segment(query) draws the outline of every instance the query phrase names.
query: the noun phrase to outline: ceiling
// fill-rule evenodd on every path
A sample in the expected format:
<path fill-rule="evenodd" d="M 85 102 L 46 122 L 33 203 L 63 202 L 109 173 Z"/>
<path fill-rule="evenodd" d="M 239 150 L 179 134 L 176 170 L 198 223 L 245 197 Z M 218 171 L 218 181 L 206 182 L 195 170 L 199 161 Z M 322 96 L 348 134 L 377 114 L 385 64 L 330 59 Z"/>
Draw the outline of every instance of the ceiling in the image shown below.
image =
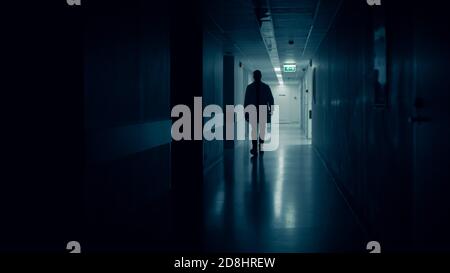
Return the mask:
<path fill-rule="evenodd" d="M 307 66 L 328 30 L 340 5 L 341 0 L 221 0 L 210 2 L 209 11 L 209 16 L 220 30 L 225 42 L 225 51 L 240 57 L 244 65 L 252 70 L 257 69 L 261 70 L 263 75 L 263 81 L 272 82 L 278 82 L 272 63 L 274 58 L 269 57 L 269 53 L 260 30 L 261 17 L 270 20 L 273 25 L 273 36 L 280 63 L 297 63 L 297 73 L 282 73 L 282 77 L 285 84 L 296 84 L 303 75 L 302 68 Z M 270 49 L 273 47 L 271 42 Z"/>

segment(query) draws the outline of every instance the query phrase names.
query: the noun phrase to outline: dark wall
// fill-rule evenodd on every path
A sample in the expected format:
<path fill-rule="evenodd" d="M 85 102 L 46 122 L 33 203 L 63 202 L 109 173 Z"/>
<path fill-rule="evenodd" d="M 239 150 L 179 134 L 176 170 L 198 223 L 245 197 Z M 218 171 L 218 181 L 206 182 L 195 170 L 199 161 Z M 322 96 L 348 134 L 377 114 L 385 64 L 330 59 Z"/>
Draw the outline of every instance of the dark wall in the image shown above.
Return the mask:
<path fill-rule="evenodd" d="M 368 28 L 367 18 L 368 12 L 361 4 L 356 11 L 345 1 L 338 14 L 334 24 L 323 41 L 314 59 L 314 65 L 316 69 L 316 102 L 313 106 L 313 143 L 326 162 L 332 172 L 345 191 L 352 203 L 369 222 L 372 215 L 376 213 L 373 209 L 377 207 L 378 195 L 366 180 L 367 142 L 364 129 L 367 122 L 365 117 L 370 107 L 368 99 L 370 92 L 369 79 L 365 79 L 369 65 L 364 62 L 369 54 L 369 36 L 366 32 Z M 365 194 L 371 193 L 372 199 L 365 199 Z"/>
<path fill-rule="evenodd" d="M 207 17 L 204 24 L 203 51 L 203 103 L 204 107 L 212 104 L 219 105 L 224 112 L 223 97 L 223 84 L 224 78 L 223 55 L 223 43 L 220 36 L 216 34 L 217 28 Z M 206 170 L 221 158 L 223 151 L 223 142 L 219 140 L 208 141 L 204 139 L 203 148 L 203 155 L 204 167 Z"/>
<path fill-rule="evenodd" d="M 170 56 L 169 37 L 170 19 L 168 6 L 162 3 L 158 6 L 147 1 L 97 1 L 86 4 L 85 39 L 85 115 L 87 152 L 86 165 L 85 192 L 86 221 L 88 230 L 93 232 L 98 231 L 94 236 L 101 235 L 108 236 L 108 229 L 112 232 L 117 228 L 128 228 L 146 220 L 138 216 L 147 209 L 151 201 L 168 191 L 170 183 Z"/>
<path fill-rule="evenodd" d="M 236 71 L 235 64 L 235 57 L 230 55 L 225 55 L 223 59 L 223 104 L 225 109 L 226 105 L 235 105 L 235 90 L 236 82 L 239 80 L 235 72 Z M 224 132 L 224 149 L 233 148 L 235 144 L 235 140 L 226 140 L 226 132 Z M 226 114 L 224 121 L 226 125 L 225 128 L 228 126 L 235 126 L 235 120 L 231 121 L 232 120 L 226 120 Z"/>
<path fill-rule="evenodd" d="M 170 61 L 169 48 L 169 23 L 168 10 L 161 7 L 160 12 L 154 12 L 155 7 L 145 1 L 131 1 L 127 4 L 121 3 L 115 5 L 113 0 L 109 5 L 97 4 L 90 4 L 86 9 L 87 16 L 85 26 L 85 63 L 86 121 L 88 128 L 105 128 L 133 123 L 167 119 L 171 111 L 168 107 L 170 99 L 169 92 L 169 65 Z"/>
<path fill-rule="evenodd" d="M 383 240 L 386 248 L 397 246 L 405 248 L 410 237 L 412 181 L 411 177 L 412 135 L 412 128 L 408 121 L 412 105 L 412 58 L 410 28 L 410 19 L 408 13 L 387 4 L 382 7 L 386 12 L 384 16 L 377 13 L 363 1 L 344 1 L 334 23 L 318 51 L 314 63 L 316 67 L 316 102 L 313 106 L 313 143 L 322 156 L 355 210 L 374 239 Z M 374 63 L 373 46 L 373 21 L 378 16 L 386 18 L 388 68 L 388 107 L 375 107 L 375 89 L 373 67 Z"/>
<path fill-rule="evenodd" d="M 190 1 L 176 0 L 171 2 L 171 8 L 170 51 L 170 56 L 171 68 L 170 72 L 171 84 L 171 107 L 181 104 L 188 106 L 193 117 L 194 101 L 194 97 L 199 97 L 203 96 L 203 45 L 202 8 L 201 1 Z M 192 141 L 190 140 L 172 141 L 171 152 L 171 166 L 172 170 L 171 185 L 175 188 L 182 189 L 185 193 L 187 190 L 197 192 L 201 189 L 203 174 L 203 144 L 201 140 Z M 194 135 L 194 119 L 192 118 L 191 126 L 192 140 Z M 174 117 L 173 121 L 179 119 Z"/>
<path fill-rule="evenodd" d="M 432 250 L 448 251 L 450 243 L 450 198 L 450 171 L 449 166 L 450 140 L 450 79 L 448 71 L 448 66 L 450 62 L 450 41 L 448 33 L 450 33 L 450 25 L 448 13 L 448 4 L 442 1 L 433 1 L 424 5 L 414 5 L 414 61 L 415 73 L 414 96 L 414 108 L 411 115 L 414 119 L 413 125 L 414 147 L 414 191 L 413 195 L 414 201 L 413 213 L 414 241 L 421 249 Z"/>
<path fill-rule="evenodd" d="M 386 250 L 405 250 L 412 246 L 419 250 L 427 244 L 427 249 L 437 249 L 438 244 L 442 246 L 448 237 L 444 231 L 448 226 L 449 205 L 443 196 L 448 196 L 448 171 L 443 166 L 448 160 L 448 142 L 443 140 L 448 134 L 449 114 L 441 104 L 448 99 L 448 92 L 444 90 L 449 81 L 440 71 L 445 71 L 445 54 L 440 54 L 448 43 L 441 10 L 429 2 L 426 9 L 406 1 L 384 2 L 381 7 L 370 7 L 363 1 L 344 1 L 335 21 L 319 49 L 314 60 L 316 68 L 316 102 L 313 106 L 313 144 L 322 156 L 337 182 L 373 239 L 380 240 Z M 378 91 L 374 74 L 374 22 L 385 19 L 387 54 L 387 103 L 384 108 L 375 104 Z M 433 117 L 431 122 L 409 122 L 416 116 L 428 118 Z M 420 106 L 424 100 L 426 106 Z M 432 167 L 428 162 L 435 162 Z"/>
<path fill-rule="evenodd" d="M 5 55 L 2 61 L 6 70 L 2 82 L 2 100 L 5 104 L 2 108 L 2 160 L 3 164 L 0 181 L 0 212 L 1 216 L 0 237 L 0 252 L 54 251 L 64 252 L 67 241 L 80 235 L 82 198 L 81 173 L 83 167 L 83 75 L 82 32 L 83 13 L 75 9 L 68 9 L 65 1 L 58 2 L 28 2 L 25 9 L 23 3 L 9 2 L 2 9 L 4 22 L 8 25 L 3 32 L 3 44 Z"/>

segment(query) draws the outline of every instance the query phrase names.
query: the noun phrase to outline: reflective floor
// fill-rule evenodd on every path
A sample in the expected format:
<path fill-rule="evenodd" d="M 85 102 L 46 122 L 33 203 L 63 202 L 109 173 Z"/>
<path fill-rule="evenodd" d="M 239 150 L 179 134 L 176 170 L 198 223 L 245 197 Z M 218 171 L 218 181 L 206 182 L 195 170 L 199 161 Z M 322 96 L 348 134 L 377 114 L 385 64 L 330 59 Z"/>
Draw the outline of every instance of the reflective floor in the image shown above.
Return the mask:
<path fill-rule="evenodd" d="M 211 169 L 205 177 L 204 200 L 204 248 L 210 251 L 243 252 L 331 252 L 364 251 L 367 242 L 363 232 L 355 217 L 337 188 L 329 174 L 308 140 L 301 137 L 299 126 L 294 124 L 280 125 L 280 148 L 274 152 L 267 152 L 251 159 L 247 142 L 225 152 L 224 160 Z"/>
<path fill-rule="evenodd" d="M 356 219 L 318 156 L 308 141 L 301 137 L 299 125 L 280 125 L 280 146 L 277 151 L 265 153 L 252 159 L 249 152 L 249 143 L 243 142 L 234 149 L 226 150 L 223 160 L 215 165 L 206 173 L 202 189 L 187 189 L 171 192 L 137 211 L 117 212 L 113 219 L 97 219 L 96 224 L 87 227 L 88 240 L 84 247 L 92 252 L 137 251 L 173 252 L 178 251 L 213 252 L 345 252 L 349 251 L 364 252 L 367 241 Z"/>

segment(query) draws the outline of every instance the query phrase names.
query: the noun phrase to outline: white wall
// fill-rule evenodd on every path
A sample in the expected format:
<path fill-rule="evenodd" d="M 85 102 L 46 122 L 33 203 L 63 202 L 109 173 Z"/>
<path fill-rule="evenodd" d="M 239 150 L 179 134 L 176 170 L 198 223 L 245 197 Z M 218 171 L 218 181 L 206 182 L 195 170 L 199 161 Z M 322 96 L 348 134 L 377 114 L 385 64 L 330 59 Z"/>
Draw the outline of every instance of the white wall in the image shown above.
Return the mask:
<path fill-rule="evenodd" d="M 244 105 L 245 95 L 246 89 L 248 85 L 252 82 L 252 73 L 244 66 L 238 66 L 241 61 L 239 58 L 235 58 L 234 73 L 234 81 L 235 86 L 234 91 L 234 105 Z M 246 129 L 246 134 L 248 129 L 247 125 L 249 125 L 244 121 L 239 122 L 239 120 L 236 120 L 236 128 L 242 127 Z M 235 145 L 237 146 L 245 142 L 239 141 L 235 141 Z"/>
<path fill-rule="evenodd" d="M 272 93 L 274 97 L 275 104 L 279 105 L 280 112 L 279 115 L 280 119 L 280 123 L 300 123 L 300 95 L 298 85 L 280 85 L 277 83 L 268 83 L 272 90 Z"/>
<path fill-rule="evenodd" d="M 248 81 L 246 78 L 247 78 L 244 68 L 239 66 L 240 59 L 236 58 L 235 59 L 235 63 L 234 67 L 235 73 L 234 72 L 235 85 L 234 92 L 235 92 L 234 96 L 235 100 L 235 105 L 240 104 L 244 104 L 245 93 L 246 89 L 246 85 Z"/>

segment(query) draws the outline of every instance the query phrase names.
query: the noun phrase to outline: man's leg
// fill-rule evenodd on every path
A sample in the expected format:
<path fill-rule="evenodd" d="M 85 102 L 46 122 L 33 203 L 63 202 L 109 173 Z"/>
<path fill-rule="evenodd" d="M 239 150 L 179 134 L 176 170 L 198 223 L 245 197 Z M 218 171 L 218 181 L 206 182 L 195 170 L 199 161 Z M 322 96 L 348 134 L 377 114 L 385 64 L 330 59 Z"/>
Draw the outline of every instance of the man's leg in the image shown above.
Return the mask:
<path fill-rule="evenodd" d="M 259 148 L 259 150 L 262 154 L 264 151 L 262 149 L 263 144 L 264 144 L 266 129 L 267 123 L 265 122 L 261 122 L 259 125 L 259 139 L 260 143 Z"/>
<path fill-rule="evenodd" d="M 258 144 L 257 140 L 252 140 L 252 145 L 251 154 L 257 154 L 258 152 Z"/>
<path fill-rule="evenodd" d="M 251 131 L 252 148 L 250 152 L 253 155 L 257 154 L 258 150 L 258 124 L 259 123 L 255 122 L 256 123 L 250 122 L 251 123 L 251 127 L 252 133 Z"/>

